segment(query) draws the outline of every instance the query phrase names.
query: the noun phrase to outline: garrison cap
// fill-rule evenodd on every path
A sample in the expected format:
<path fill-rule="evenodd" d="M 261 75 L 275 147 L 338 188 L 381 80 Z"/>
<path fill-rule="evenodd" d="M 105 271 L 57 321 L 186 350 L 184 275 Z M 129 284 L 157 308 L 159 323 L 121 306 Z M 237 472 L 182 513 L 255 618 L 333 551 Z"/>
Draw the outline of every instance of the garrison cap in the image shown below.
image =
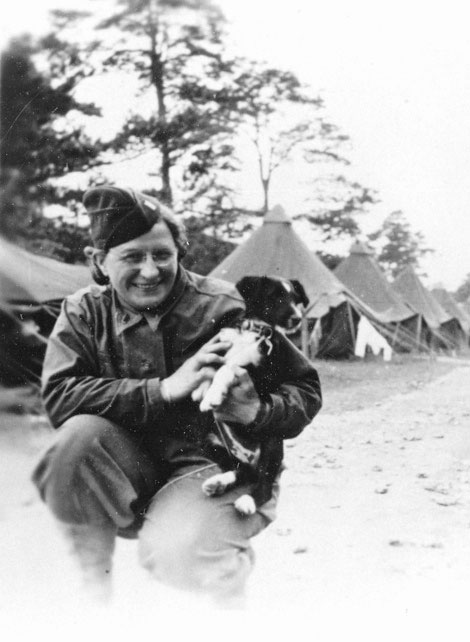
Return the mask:
<path fill-rule="evenodd" d="M 128 188 L 121 188 L 113 186 L 104 185 L 92 188 L 85 192 L 83 199 L 83 203 L 90 218 L 90 232 L 93 243 L 96 248 L 106 250 L 136 238 L 148 232 L 161 218 L 161 212 L 166 208 L 155 198 Z"/>

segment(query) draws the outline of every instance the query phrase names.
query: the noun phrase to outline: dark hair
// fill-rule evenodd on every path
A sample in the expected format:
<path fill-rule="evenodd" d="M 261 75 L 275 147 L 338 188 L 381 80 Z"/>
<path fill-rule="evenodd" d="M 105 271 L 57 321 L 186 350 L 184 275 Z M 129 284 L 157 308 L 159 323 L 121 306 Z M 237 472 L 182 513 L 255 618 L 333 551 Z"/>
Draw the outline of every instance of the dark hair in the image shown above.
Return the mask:
<path fill-rule="evenodd" d="M 90 259 L 90 265 L 92 277 L 95 282 L 99 285 L 105 285 L 109 284 L 109 277 L 103 273 L 99 267 L 94 259 Z"/>
<path fill-rule="evenodd" d="M 167 225 L 177 249 L 178 253 L 178 261 L 181 261 L 187 253 L 189 244 L 184 224 L 176 218 L 172 211 L 167 207 L 159 203 L 157 223 L 163 222 Z M 105 285 L 109 284 L 109 277 L 104 274 L 94 258 L 91 254 L 86 254 L 89 260 L 93 280 L 99 285 Z M 109 250 L 103 250 L 106 255 Z"/>

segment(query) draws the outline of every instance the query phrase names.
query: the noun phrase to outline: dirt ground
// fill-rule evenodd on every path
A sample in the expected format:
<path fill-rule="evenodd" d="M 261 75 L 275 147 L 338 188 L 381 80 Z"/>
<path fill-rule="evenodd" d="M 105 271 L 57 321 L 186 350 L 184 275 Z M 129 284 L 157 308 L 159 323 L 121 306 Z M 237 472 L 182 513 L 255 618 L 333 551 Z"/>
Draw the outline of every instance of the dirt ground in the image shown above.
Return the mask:
<path fill-rule="evenodd" d="M 247 612 L 282 624 L 292 610 L 309 626 L 308 639 L 334 639 L 319 631 L 321 622 L 333 629 L 349 616 L 362 624 L 381 621 L 381 634 L 373 639 L 388 639 L 386 633 L 397 621 L 414 622 L 418 628 L 439 612 L 445 620 L 465 614 L 470 577 L 470 360 L 398 357 L 391 362 L 316 362 L 324 389 L 324 408 L 298 439 L 286 443 L 286 461 L 278 519 L 254 541 L 258 561 L 250 583 Z M 50 434 L 39 420 L 4 414 L 0 434 L 1 461 L 0 472 L 0 618 L 12 626 L 25 626 L 39 617 L 45 627 L 83 623 L 87 607 L 79 593 L 75 570 L 58 531 L 29 483 L 30 471 L 41 449 L 49 442 Z M 116 599 L 106 614 L 94 614 L 99 618 L 114 616 L 133 623 L 164 613 L 190 613 L 193 606 L 200 615 L 210 608 L 153 584 L 137 566 L 135 542 L 121 540 L 116 555 Z M 351 632 L 335 639 L 356 639 Z"/>

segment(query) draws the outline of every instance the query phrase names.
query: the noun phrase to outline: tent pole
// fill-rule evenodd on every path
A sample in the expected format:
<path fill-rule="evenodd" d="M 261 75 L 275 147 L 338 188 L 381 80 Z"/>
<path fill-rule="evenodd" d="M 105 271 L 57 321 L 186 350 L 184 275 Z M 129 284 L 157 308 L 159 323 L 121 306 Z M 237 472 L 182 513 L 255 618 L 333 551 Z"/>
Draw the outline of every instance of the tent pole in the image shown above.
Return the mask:
<path fill-rule="evenodd" d="M 349 301 L 346 302 L 347 307 L 348 317 L 350 328 L 351 335 L 353 340 L 353 350 L 355 349 L 356 339 L 356 334 L 354 324 L 354 320 L 353 320 L 351 307 Z"/>
<path fill-rule="evenodd" d="M 420 313 L 418 316 L 417 331 L 416 335 L 417 333 L 416 339 L 418 351 L 420 350 L 421 342 L 422 322 L 422 316 Z"/>
<path fill-rule="evenodd" d="M 399 330 L 400 322 L 398 322 L 395 327 L 395 330 L 392 339 L 392 348 L 394 348 L 398 335 Z"/>

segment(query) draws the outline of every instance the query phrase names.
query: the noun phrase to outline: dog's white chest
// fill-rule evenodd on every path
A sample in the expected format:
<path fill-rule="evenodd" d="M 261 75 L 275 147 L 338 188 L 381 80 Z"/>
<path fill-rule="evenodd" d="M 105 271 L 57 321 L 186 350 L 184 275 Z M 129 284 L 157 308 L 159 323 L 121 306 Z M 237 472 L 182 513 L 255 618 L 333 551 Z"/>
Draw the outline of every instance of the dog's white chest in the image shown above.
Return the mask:
<path fill-rule="evenodd" d="M 250 365 L 257 366 L 260 362 L 262 357 L 262 353 L 260 349 L 261 338 L 258 333 L 250 330 L 240 330 L 232 328 L 224 328 L 220 333 L 220 337 L 222 341 L 230 341 L 232 345 L 225 355 L 225 365 L 236 365 L 243 367 Z"/>
<path fill-rule="evenodd" d="M 204 412 L 215 409 L 222 405 L 230 390 L 236 383 L 237 379 L 235 371 L 237 367 L 258 366 L 261 362 L 263 356 L 261 346 L 263 339 L 259 333 L 251 330 L 228 328 L 223 328 L 220 333 L 220 340 L 231 342 L 231 346 L 225 355 L 225 362 L 215 374 L 211 384 L 205 392 L 200 404 L 200 410 Z"/>

